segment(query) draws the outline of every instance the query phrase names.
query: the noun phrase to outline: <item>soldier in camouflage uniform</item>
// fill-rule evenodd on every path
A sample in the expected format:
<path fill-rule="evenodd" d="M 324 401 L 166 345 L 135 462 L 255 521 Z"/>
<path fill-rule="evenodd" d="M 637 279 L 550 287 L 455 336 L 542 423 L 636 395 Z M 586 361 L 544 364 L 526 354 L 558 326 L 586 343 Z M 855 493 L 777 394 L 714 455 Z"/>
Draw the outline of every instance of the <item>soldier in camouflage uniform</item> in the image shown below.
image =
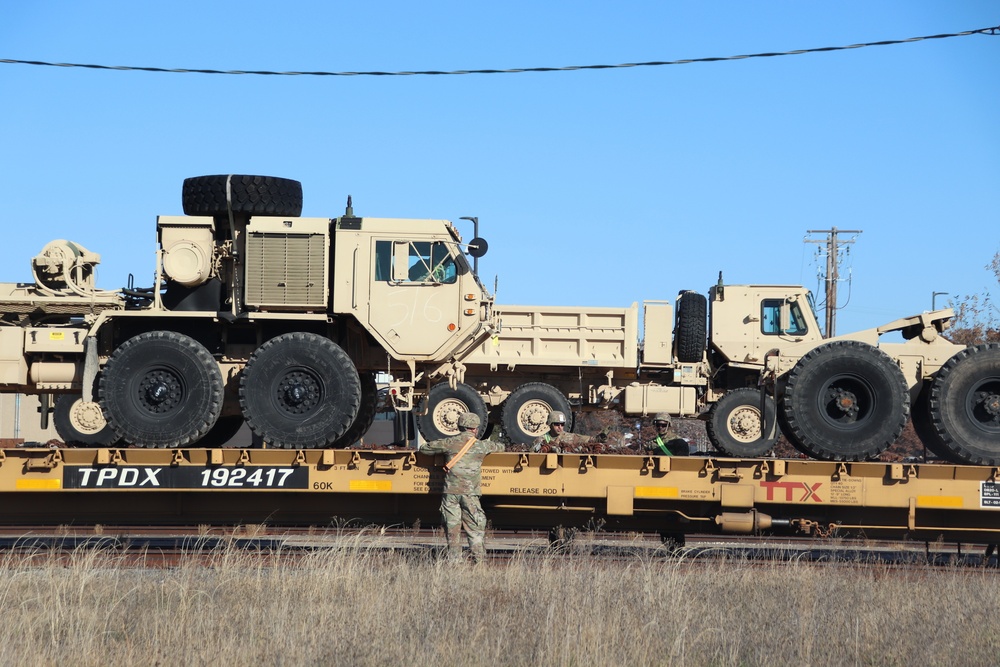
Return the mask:
<path fill-rule="evenodd" d="M 688 443 L 673 430 L 670 415 L 661 411 L 654 416 L 654 427 L 656 431 L 656 437 L 645 444 L 645 449 L 650 453 L 655 455 L 678 456 L 686 456 L 690 453 Z"/>
<path fill-rule="evenodd" d="M 565 432 L 566 420 L 565 414 L 559 411 L 554 411 L 549 414 L 547 421 L 549 432 L 535 438 L 532 444 L 531 452 L 539 452 L 543 446 L 548 446 L 550 451 L 558 453 L 572 446 L 600 442 L 599 438 Z"/>
<path fill-rule="evenodd" d="M 504 445 L 476 438 L 481 419 L 474 413 L 466 412 L 459 417 L 458 424 L 461 432 L 453 436 L 428 442 L 419 451 L 430 454 L 445 454 L 447 459 L 444 492 L 440 509 L 446 528 L 448 555 L 450 559 L 460 560 L 462 556 L 461 534 L 463 526 L 467 536 L 471 554 L 474 561 L 481 561 L 485 556 L 484 538 L 486 525 L 486 517 L 480 504 L 481 488 L 481 467 L 483 459 L 489 453 L 504 451 Z M 458 456 L 464 448 L 465 453 Z"/>

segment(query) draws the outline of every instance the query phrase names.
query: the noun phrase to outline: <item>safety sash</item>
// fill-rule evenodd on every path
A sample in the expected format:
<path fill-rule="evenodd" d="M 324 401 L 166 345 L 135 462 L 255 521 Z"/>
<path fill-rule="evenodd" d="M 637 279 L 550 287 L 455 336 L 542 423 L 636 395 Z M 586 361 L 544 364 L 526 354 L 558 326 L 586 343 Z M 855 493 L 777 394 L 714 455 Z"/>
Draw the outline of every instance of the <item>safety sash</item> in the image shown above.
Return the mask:
<path fill-rule="evenodd" d="M 476 435 L 472 435 L 462 448 L 449 462 L 444 465 L 444 471 L 449 472 L 468 451 L 477 440 Z"/>
<path fill-rule="evenodd" d="M 664 454 L 668 456 L 672 455 L 670 451 L 663 442 L 659 434 L 656 439 L 657 444 Z"/>

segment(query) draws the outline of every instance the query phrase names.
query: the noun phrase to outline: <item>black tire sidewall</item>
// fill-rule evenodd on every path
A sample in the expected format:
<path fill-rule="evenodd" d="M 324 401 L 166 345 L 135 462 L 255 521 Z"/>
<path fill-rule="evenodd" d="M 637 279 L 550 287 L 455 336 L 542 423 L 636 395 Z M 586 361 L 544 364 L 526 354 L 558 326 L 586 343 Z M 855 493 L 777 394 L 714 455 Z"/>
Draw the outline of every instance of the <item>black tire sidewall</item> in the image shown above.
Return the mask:
<path fill-rule="evenodd" d="M 1000 378 L 1000 344 L 992 343 L 967 348 L 950 359 L 941 370 L 932 385 L 930 401 L 931 420 L 937 434 L 950 454 L 949 458 L 954 462 L 978 465 L 1000 465 L 1000 440 L 995 433 L 983 430 L 969 417 L 968 406 L 970 395 L 985 378 Z"/>
<path fill-rule="evenodd" d="M 182 205 L 185 215 L 226 216 L 231 212 L 235 214 L 250 215 L 298 217 L 301 213 L 303 200 L 301 182 L 290 179 L 267 176 L 241 175 L 212 175 L 186 178 L 182 188 Z"/>
<path fill-rule="evenodd" d="M 680 294 L 677 300 L 677 320 L 675 333 L 676 341 L 677 360 L 682 363 L 696 363 L 702 361 L 707 343 L 707 298 L 698 292 L 688 291 Z"/>
<path fill-rule="evenodd" d="M 863 460 L 873 457 L 893 444 L 901 433 L 909 414 L 909 400 L 906 382 L 902 372 L 887 355 L 870 345 L 856 341 L 836 341 L 819 346 L 805 355 L 789 374 L 782 398 L 782 409 L 786 425 L 794 435 L 793 444 L 813 457 L 823 460 Z M 835 377 L 865 385 L 873 403 L 862 407 L 866 412 L 858 422 L 845 428 L 823 416 L 821 395 Z"/>
<path fill-rule="evenodd" d="M 458 433 L 445 433 L 436 427 L 433 417 L 434 411 L 444 400 L 454 400 L 463 403 L 469 411 L 480 417 L 480 426 L 477 431 L 477 435 L 484 432 L 488 417 L 488 412 L 484 401 L 474 388 L 464 383 L 457 383 L 455 389 L 451 389 L 447 383 L 440 383 L 431 388 L 421 405 L 418 413 L 417 424 L 422 436 L 429 441 L 450 437 Z"/>
<path fill-rule="evenodd" d="M 513 443 L 529 443 L 540 434 L 529 434 L 521 428 L 517 416 L 521 408 L 530 401 L 544 402 L 550 406 L 550 411 L 564 412 L 568 421 L 572 421 L 573 413 L 568 400 L 562 392 L 555 387 L 546 383 L 527 383 L 514 390 L 503 404 L 502 421 L 507 438 Z M 568 423 L 565 432 L 572 432 L 572 423 Z"/>
<path fill-rule="evenodd" d="M 334 342 L 318 334 L 292 333 L 280 335 L 266 342 L 252 355 L 243 372 L 239 391 L 241 407 L 250 429 L 270 446 L 281 448 L 319 448 L 331 445 L 346 432 L 358 413 L 361 393 L 359 374 L 349 356 Z M 320 382 L 321 394 L 319 407 L 304 418 L 287 412 L 277 401 L 278 386 L 286 375 L 292 370 L 304 370 Z"/>
<path fill-rule="evenodd" d="M 222 409 L 223 383 L 221 372 L 213 357 L 201 344 L 187 336 L 169 331 L 155 331 L 141 334 L 124 342 L 111 356 L 101 376 L 100 395 L 105 418 L 121 439 L 141 447 L 176 447 L 192 443 L 206 434 L 215 423 Z M 183 392 L 178 404 L 168 412 L 156 413 L 145 408 L 138 399 L 143 378 L 157 370 L 165 370 L 180 380 Z"/>
<path fill-rule="evenodd" d="M 760 391 L 747 388 L 728 391 L 710 410 L 706 430 L 710 440 L 715 448 L 724 453 L 736 457 L 759 457 L 773 448 L 777 440 L 777 431 L 776 424 L 777 412 L 775 402 L 771 396 L 766 396 L 764 414 L 765 426 L 775 434 L 770 438 L 765 434 L 754 442 L 742 442 L 732 437 L 728 427 L 728 420 L 734 411 L 746 405 L 760 411 Z"/>

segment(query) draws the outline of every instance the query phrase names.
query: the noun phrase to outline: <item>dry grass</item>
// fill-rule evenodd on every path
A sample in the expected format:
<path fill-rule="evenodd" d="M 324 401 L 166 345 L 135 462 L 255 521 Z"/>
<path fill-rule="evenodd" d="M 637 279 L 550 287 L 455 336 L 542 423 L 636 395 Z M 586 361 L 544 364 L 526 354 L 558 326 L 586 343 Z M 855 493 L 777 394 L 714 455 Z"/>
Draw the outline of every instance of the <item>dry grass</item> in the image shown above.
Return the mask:
<path fill-rule="evenodd" d="M 991 665 L 1000 656 L 1000 617 L 994 609 L 1000 590 L 996 571 L 955 568 L 902 572 L 875 565 L 750 564 L 734 560 L 695 564 L 676 558 L 646 556 L 616 563 L 572 555 L 520 555 L 508 563 L 455 566 L 404 553 L 355 547 L 320 551 L 296 561 L 269 562 L 232 549 L 213 555 L 210 564 L 194 556 L 173 570 L 127 567 L 119 556 L 80 552 L 68 565 L 44 557 L 29 565 L 17 559 L 2 563 L 0 599 L 2 664 L 167 665 L 500 665 Z"/>

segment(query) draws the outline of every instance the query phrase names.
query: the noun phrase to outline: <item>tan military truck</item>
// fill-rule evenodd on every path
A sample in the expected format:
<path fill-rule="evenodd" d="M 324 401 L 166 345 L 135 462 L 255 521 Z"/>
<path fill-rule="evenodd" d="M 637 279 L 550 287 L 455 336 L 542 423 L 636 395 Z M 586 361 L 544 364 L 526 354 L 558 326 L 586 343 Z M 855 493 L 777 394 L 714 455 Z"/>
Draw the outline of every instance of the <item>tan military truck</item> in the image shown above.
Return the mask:
<path fill-rule="evenodd" d="M 429 438 L 455 432 L 458 414 L 468 409 L 503 428 L 510 440 L 523 441 L 542 431 L 548 410 L 620 409 L 631 415 L 660 411 L 707 418 L 711 440 L 720 451 L 736 456 L 758 456 L 772 447 L 778 427 L 803 451 L 819 459 L 854 460 L 872 457 L 896 440 L 912 409 L 919 434 L 934 451 L 961 462 L 998 464 L 998 347 L 959 348 L 940 337 L 952 314 L 948 309 L 905 318 L 878 328 L 824 341 L 806 290 L 793 286 L 714 286 L 708 297 L 683 291 L 675 303 L 646 302 L 641 340 L 638 307 L 593 309 L 496 306 L 474 269 L 487 244 L 478 237 L 465 244 L 455 226 L 446 220 L 401 220 L 355 216 L 350 201 L 343 217 L 301 218 L 301 184 L 284 178 L 234 175 L 187 178 L 181 195 L 185 216 L 162 216 L 157 219 L 158 247 L 152 287 L 99 290 L 92 276 L 100 257 L 69 241 L 54 241 L 32 260 L 34 283 L 0 285 L 0 391 L 56 395 L 55 422 L 64 439 L 93 446 L 119 441 L 141 447 L 220 446 L 246 422 L 259 441 L 278 448 L 342 447 L 355 443 L 371 424 L 378 402 L 375 373 L 391 375 L 390 396 L 397 411 L 416 411 L 421 432 Z M 881 335 L 901 331 L 906 343 L 878 343 Z"/>

